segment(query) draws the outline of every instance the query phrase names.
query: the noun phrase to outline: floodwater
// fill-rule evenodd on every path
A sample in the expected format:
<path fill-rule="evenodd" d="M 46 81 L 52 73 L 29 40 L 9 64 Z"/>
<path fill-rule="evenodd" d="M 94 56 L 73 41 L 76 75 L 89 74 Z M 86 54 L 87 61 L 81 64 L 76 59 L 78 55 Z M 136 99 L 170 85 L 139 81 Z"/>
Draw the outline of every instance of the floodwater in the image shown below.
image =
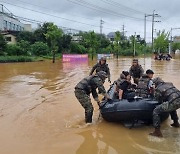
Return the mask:
<path fill-rule="evenodd" d="M 0 154 L 85 154 L 168 154 L 180 154 L 180 129 L 176 129 L 169 126 L 171 120 L 169 119 L 162 124 L 162 131 L 164 135 L 164 139 L 160 139 L 153 137 L 151 137 L 147 134 L 153 130 L 153 126 L 146 126 L 137 128 L 129 129 L 120 124 L 109 123 L 101 119 L 98 120 L 99 112 L 97 104 L 93 101 L 95 109 L 93 119 L 94 123 L 90 126 L 86 126 L 84 122 L 84 111 L 83 109 L 74 96 L 74 87 L 82 78 L 87 76 L 91 68 L 96 63 L 96 59 L 95 61 L 71 63 L 63 63 L 59 61 L 53 64 L 49 61 L 44 62 L 24 63 L 0 64 Z M 180 59 L 178 55 L 177 57 L 169 62 L 165 61 L 155 61 L 150 58 L 141 58 L 139 59 L 142 66 L 146 69 L 150 68 L 154 70 L 156 76 L 160 76 L 166 81 L 172 81 L 180 90 Z M 132 58 L 120 58 L 119 60 L 115 59 L 108 60 L 109 66 L 111 70 L 112 80 L 118 79 L 121 70 L 128 70 L 132 61 Z M 106 89 L 109 89 L 109 83 L 105 82 Z"/>

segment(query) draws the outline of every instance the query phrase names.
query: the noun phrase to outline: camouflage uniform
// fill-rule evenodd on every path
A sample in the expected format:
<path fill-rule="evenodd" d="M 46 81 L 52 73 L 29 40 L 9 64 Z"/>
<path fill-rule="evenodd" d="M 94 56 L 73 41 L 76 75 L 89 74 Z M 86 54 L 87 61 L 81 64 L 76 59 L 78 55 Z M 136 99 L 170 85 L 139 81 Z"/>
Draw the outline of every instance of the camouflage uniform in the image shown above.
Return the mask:
<path fill-rule="evenodd" d="M 96 73 L 101 72 L 99 71 L 103 71 L 107 73 L 108 79 L 110 82 L 110 71 L 108 65 L 109 64 L 104 63 L 106 64 L 101 65 L 100 62 L 95 65 L 93 67 L 90 73 L 91 76 L 96 69 Z"/>
<path fill-rule="evenodd" d="M 160 117 L 159 115 L 164 112 L 169 112 L 171 116 L 171 118 L 176 124 L 178 121 L 178 116 L 176 110 L 180 108 L 180 91 L 176 88 L 174 87 L 172 83 L 168 83 L 162 82 L 156 87 L 155 92 L 155 96 L 159 102 L 163 103 L 162 104 L 156 107 L 153 112 L 153 126 L 156 128 L 160 128 Z"/>
<path fill-rule="evenodd" d="M 133 77 L 134 83 L 138 84 L 139 78 L 143 75 L 144 71 L 141 65 L 136 65 L 138 66 L 131 66 L 129 72 L 132 77 Z"/>
<path fill-rule="evenodd" d="M 149 79 L 148 75 L 145 74 L 143 75 L 142 76 L 139 80 L 136 92 L 136 95 L 140 97 L 147 98 L 150 96 L 150 91 L 149 87 L 150 77 Z"/>
<path fill-rule="evenodd" d="M 90 75 L 92 76 L 89 76 L 80 81 L 75 87 L 75 95 L 78 100 L 85 110 L 85 119 L 86 123 L 91 123 L 92 121 L 93 110 L 93 106 L 91 102 L 90 95 L 91 92 L 93 97 L 96 101 L 98 99 L 98 95 L 96 90 L 98 87 L 98 90 L 103 94 L 101 95 L 106 95 L 106 91 L 103 85 L 103 81 L 102 80 L 99 76 L 95 75 Z"/>

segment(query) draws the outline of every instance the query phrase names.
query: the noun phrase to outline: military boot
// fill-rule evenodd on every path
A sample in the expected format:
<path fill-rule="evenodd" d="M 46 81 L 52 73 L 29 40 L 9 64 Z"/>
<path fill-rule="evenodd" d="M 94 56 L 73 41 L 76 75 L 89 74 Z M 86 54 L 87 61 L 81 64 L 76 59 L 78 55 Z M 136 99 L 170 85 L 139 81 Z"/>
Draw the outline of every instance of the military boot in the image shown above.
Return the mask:
<path fill-rule="evenodd" d="M 92 118 L 93 112 L 88 112 L 86 113 L 85 114 L 85 122 L 88 123 L 92 123 Z"/>
<path fill-rule="evenodd" d="M 157 137 L 163 137 L 162 133 L 161 132 L 160 128 L 155 128 L 154 132 L 150 133 L 149 135 Z"/>
<path fill-rule="evenodd" d="M 179 128 L 180 126 L 179 122 L 177 121 L 179 120 L 174 120 L 173 124 L 170 125 L 173 127 Z"/>

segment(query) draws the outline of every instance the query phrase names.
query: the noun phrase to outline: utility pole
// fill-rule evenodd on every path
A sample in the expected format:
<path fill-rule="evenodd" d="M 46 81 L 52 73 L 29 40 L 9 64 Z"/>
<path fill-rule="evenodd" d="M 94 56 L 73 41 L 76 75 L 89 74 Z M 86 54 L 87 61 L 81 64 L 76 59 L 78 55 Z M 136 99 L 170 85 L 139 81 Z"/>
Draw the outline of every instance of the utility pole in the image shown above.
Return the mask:
<path fill-rule="evenodd" d="M 100 33 L 102 36 L 103 24 L 105 23 L 101 18 L 100 23 Z"/>
<path fill-rule="evenodd" d="M 134 54 L 133 54 L 135 58 L 136 52 L 136 33 L 135 31 L 134 40 Z"/>
<path fill-rule="evenodd" d="M 152 52 L 154 52 L 154 14 L 155 10 L 153 10 L 152 21 Z"/>
<path fill-rule="evenodd" d="M 172 43 L 173 39 L 172 36 L 172 32 L 173 28 L 172 27 L 170 32 L 171 34 L 170 46 L 169 51 L 169 55 L 172 51 Z"/>
<path fill-rule="evenodd" d="M 123 23 L 123 29 L 122 27 L 123 31 L 123 38 L 125 35 L 125 25 Z"/>
<path fill-rule="evenodd" d="M 146 44 L 146 21 L 147 15 L 145 13 L 144 24 L 144 40 Z"/>
<path fill-rule="evenodd" d="M 155 10 L 153 10 L 153 14 L 145 14 L 144 23 L 144 39 L 146 43 L 146 21 L 147 17 L 153 16 L 152 17 L 152 50 L 154 53 L 154 23 L 157 22 L 162 22 L 160 21 L 155 21 L 155 17 L 162 17 L 160 15 L 156 14 L 155 15 Z"/>

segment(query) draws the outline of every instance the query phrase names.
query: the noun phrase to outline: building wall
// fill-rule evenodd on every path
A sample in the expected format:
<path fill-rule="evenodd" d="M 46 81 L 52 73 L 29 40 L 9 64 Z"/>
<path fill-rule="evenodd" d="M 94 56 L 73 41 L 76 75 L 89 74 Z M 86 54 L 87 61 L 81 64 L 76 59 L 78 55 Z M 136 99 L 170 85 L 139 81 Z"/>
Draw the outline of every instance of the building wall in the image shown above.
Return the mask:
<path fill-rule="evenodd" d="M 30 24 L 24 24 L 24 31 L 32 32 L 32 25 Z"/>
<path fill-rule="evenodd" d="M 24 29 L 24 24 L 21 23 L 21 22 L 14 18 L 9 16 L 9 15 L 2 13 L 0 13 L 0 30 L 3 31 L 9 30 L 14 31 L 23 31 Z"/>
<path fill-rule="evenodd" d="M 16 44 L 17 42 L 16 41 L 16 37 L 14 35 L 8 34 L 3 37 L 5 37 L 8 44 Z"/>

